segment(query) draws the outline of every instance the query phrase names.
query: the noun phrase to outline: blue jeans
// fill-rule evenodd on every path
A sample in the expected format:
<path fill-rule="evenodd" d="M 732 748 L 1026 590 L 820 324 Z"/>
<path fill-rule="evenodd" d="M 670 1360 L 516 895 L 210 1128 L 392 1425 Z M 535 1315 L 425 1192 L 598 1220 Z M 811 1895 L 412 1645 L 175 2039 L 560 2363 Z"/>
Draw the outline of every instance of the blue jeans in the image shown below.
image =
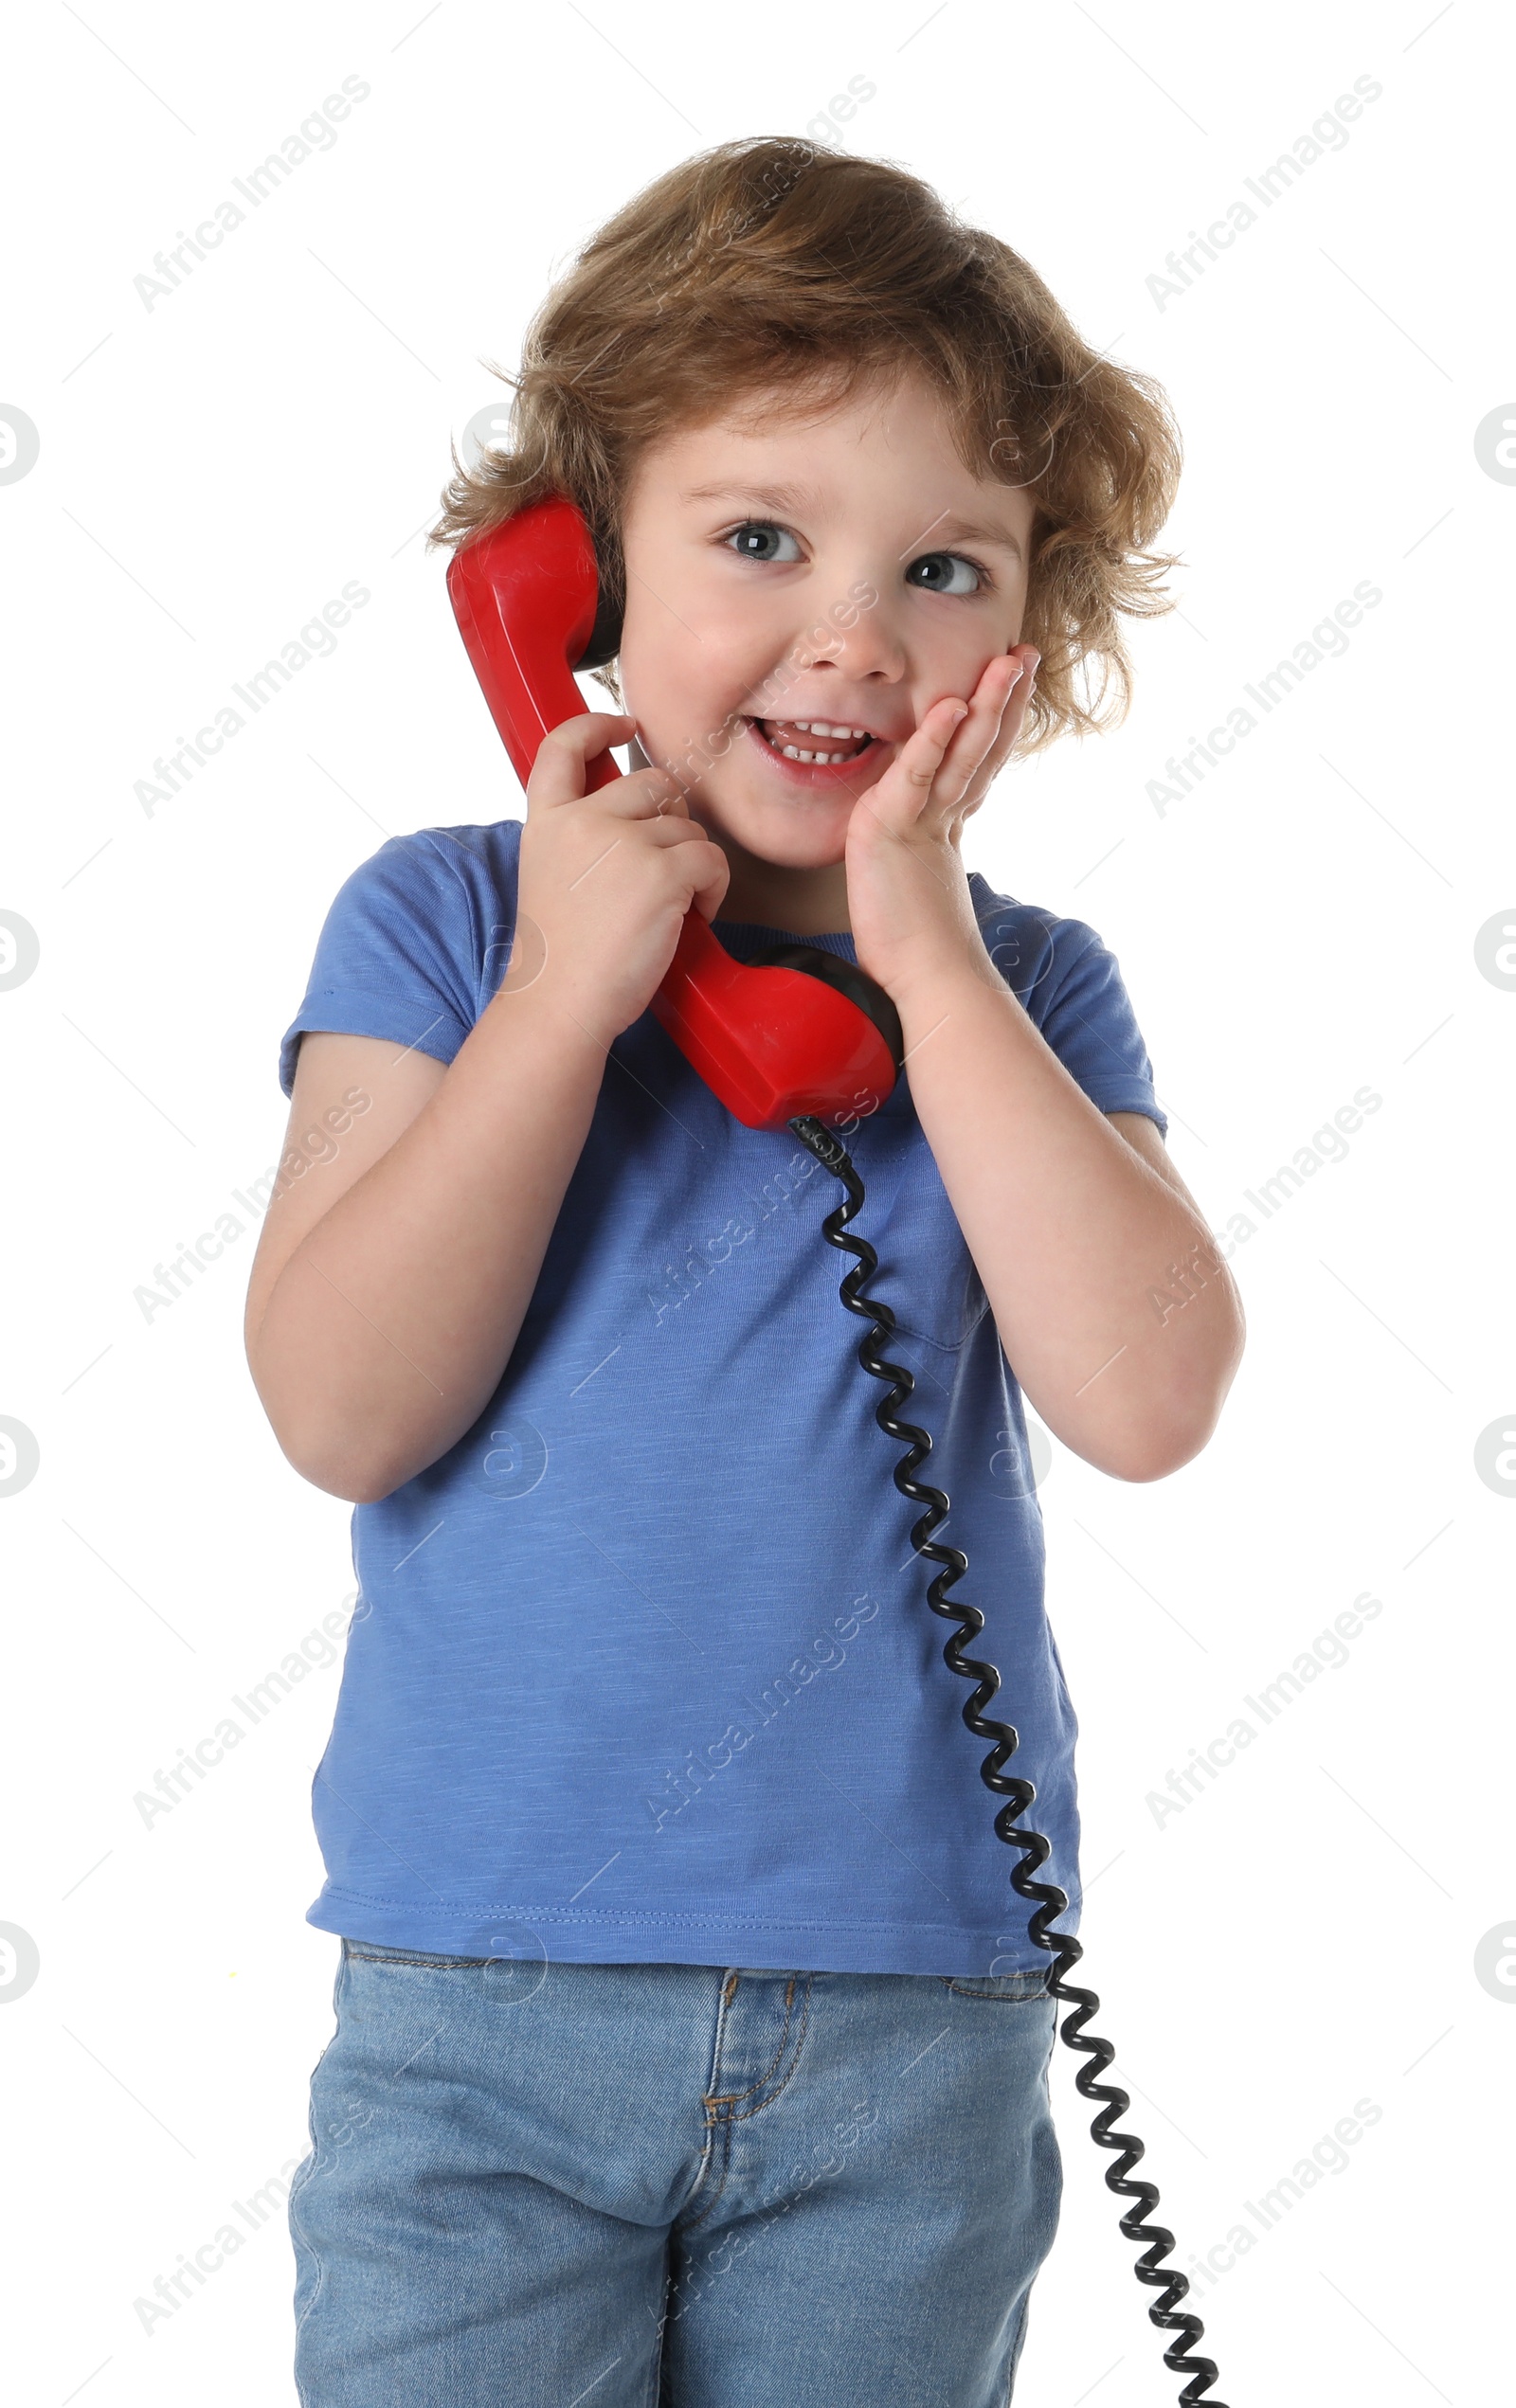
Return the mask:
<path fill-rule="evenodd" d="M 638 1964 L 538 1964 L 438 1955 L 344 1938 L 334 1994 L 336 2028 L 312 2076 L 311 2151 L 295 2174 L 287 2203 L 298 2271 L 296 2379 L 304 2408 L 998 2408 L 1010 2400 L 1033 2283 L 1057 2228 L 1062 2169 L 1047 2093 L 1055 2011 L 1041 1972 L 980 1978 Z"/>

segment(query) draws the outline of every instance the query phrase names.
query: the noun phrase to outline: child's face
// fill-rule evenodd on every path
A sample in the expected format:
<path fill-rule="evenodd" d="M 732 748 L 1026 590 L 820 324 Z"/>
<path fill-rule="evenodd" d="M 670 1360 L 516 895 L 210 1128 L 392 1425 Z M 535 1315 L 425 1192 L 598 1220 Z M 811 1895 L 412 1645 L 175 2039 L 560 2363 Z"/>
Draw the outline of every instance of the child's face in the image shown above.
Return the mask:
<path fill-rule="evenodd" d="M 950 695 L 968 699 L 989 660 L 1020 640 L 1035 502 L 1026 491 L 975 477 L 958 458 L 937 396 L 914 372 L 890 391 L 874 388 L 826 417 L 801 422 L 774 408 L 675 433 L 643 454 L 626 498 L 622 530 L 628 583 L 619 674 L 643 753 L 681 778 L 695 817 L 762 861 L 804 871 L 842 861 L 850 814 L 934 702 Z M 801 751 L 826 752 L 839 765 L 785 759 L 767 737 Z M 818 735 L 814 724 L 872 734 L 861 753 L 851 738 Z"/>

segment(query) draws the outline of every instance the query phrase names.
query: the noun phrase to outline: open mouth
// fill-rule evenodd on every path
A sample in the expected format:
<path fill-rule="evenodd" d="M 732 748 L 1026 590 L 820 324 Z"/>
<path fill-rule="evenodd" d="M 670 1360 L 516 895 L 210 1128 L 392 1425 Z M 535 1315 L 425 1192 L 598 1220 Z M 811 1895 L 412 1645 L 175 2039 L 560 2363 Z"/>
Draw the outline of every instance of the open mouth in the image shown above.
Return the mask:
<path fill-rule="evenodd" d="M 861 760 L 878 741 L 869 732 L 829 723 L 756 719 L 749 723 L 755 734 L 771 749 L 785 759 L 803 764 L 827 765 Z"/>

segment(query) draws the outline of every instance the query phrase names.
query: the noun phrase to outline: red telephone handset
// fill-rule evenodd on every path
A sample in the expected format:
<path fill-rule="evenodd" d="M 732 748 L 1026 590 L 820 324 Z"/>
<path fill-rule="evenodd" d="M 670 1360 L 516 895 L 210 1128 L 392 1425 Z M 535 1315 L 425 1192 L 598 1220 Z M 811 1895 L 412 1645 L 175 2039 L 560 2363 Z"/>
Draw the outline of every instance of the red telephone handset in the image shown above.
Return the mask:
<path fill-rule="evenodd" d="M 739 962 L 724 949 L 696 906 L 691 905 L 667 976 L 649 1006 L 677 1046 L 725 1105 L 749 1128 L 779 1130 L 802 1114 L 834 1124 L 886 1098 L 901 1067 L 901 1026 L 890 997 L 859 968 L 819 948 L 794 943 L 767 946 L 756 961 Z M 446 575 L 449 595 L 468 656 L 524 789 L 543 736 L 587 709 L 571 673 L 589 648 L 601 597 L 592 538 L 584 516 L 568 498 L 551 495 L 456 551 Z M 587 790 L 596 790 L 622 774 L 608 749 L 587 764 Z"/>

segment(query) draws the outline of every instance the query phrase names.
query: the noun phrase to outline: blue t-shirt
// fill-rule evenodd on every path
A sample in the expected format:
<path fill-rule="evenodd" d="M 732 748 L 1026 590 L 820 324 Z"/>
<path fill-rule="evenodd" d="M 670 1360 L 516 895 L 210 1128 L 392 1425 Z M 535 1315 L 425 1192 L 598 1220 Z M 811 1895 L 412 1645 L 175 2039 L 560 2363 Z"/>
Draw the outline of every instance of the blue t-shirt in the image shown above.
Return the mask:
<path fill-rule="evenodd" d="M 838 1296 L 852 1261 L 821 1234 L 843 1190 L 792 1135 L 749 1131 L 727 1112 L 648 1011 L 617 1038 L 526 1317 L 496 1393 L 472 1429 L 425 1470 L 352 1516 L 358 1589 L 333 1732 L 312 1787 L 327 1879 L 306 1919 L 352 1937 L 464 1955 L 965 1975 L 1043 1968 L 978 1768 L 987 1750 L 960 1718 L 971 1687 L 940 1661 L 953 1627 L 925 1603 L 934 1565 L 911 1554 L 916 1509 L 893 1484 L 901 1448 L 874 1419 L 888 1390 L 857 1360 L 865 1327 Z M 974 1652 L 1002 1671 L 996 1714 L 1021 1736 L 1012 1768 L 1037 1784 L 1027 1820 L 1053 1842 L 1045 1872 L 1072 1899 L 1060 1928 L 1077 1929 L 1076 1723 L 1043 1605 L 1043 1536 L 1019 1388 L 911 1101 L 908 1073 L 847 1141 L 867 1195 L 854 1227 L 878 1249 L 874 1293 L 892 1305 L 917 1392 L 901 1410 L 934 1440 L 921 1477 L 947 1490 L 952 1512 L 935 1535 L 969 1557 L 956 1590 L 986 1617 Z M 503 979 L 513 937 L 520 821 L 509 819 L 391 837 L 343 883 L 323 924 L 306 997 L 281 1042 L 280 1084 L 290 1094 L 302 1031 L 365 1033 L 451 1061 Z M 999 895 L 969 875 L 986 949 L 1055 1051 L 1097 1107 L 1164 1117 L 1116 960 L 1091 927 Z M 718 919 L 721 941 L 740 960 L 786 932 Z M 855 961 L 850 934 L 803 940 Z"/>

